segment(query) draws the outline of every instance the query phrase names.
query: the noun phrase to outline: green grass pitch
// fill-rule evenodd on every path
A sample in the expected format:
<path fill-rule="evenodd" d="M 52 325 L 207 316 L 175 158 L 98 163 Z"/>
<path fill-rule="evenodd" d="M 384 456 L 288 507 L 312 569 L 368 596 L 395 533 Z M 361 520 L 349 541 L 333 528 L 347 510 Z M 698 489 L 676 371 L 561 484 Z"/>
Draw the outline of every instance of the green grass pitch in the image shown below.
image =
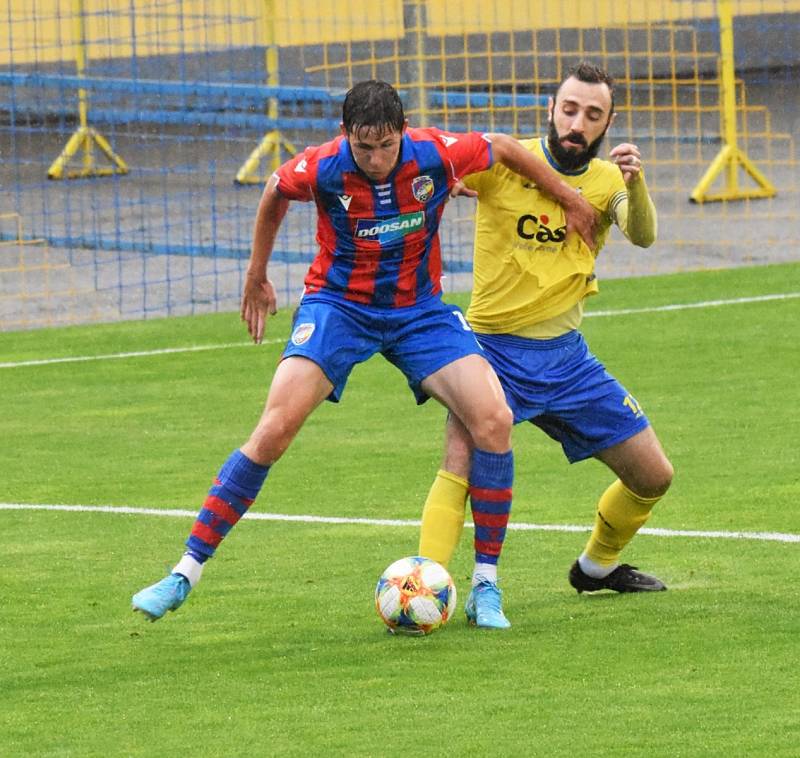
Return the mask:
<path fill-rule="evenodd" d="M 749 538 L 638 535 L 624 558 L 663 577 L 671 590 L 654 596 L 576 595 L 566 583 L 566 571 L 587 539 L 584 532 L 510 530 L 501 564 L 509 632 L 482 632 L 467 627 L 462 612 L 471 568 L 471 530 L 466 530 L 452 571 L 460 593 L 458 614 L 446 628 L 426 638 L 395 638 L 385 634 L 371 603 L 375 581 L 391 560 L 416 551 L 417 527 L 245 520 L 232 532 L 184 607 L 152 626 L 130 611 L 130 594 L 161 576 L 179 557 L 192 517 L 3 509 L 0 561 L 0 756 L 365 756 L 414 755 L 499 756 L 797 756 L 800 742 L 797 654 L 800 624 L 796 579 L 800 544 Z M 245 439 L 257 419 L 290 321 L 284 311 L 268 324 L 267 345 L 251 347 L 236 314 L 0 334 L 0 417 L 2 421 L 0 503 L 112 506 L 196 511 L 223 459 Z M 739 299 L 732 304 L 588 317 L 583 326 L 589 345 L 643 404 L 676 468 L 676 481 L 647 526 L 668 530 L 800 533 L 798 343 L 800 263 L 765 267 L 604 282 L 590 313 Z M 254 511 L 294 515 L 416 520 L 439 461 L 444 410 L 432 403 L 417 409 L 401 375 L 379 357 L 356 369 L 340 404 L 322 406 L 272 473 Z M 589 527 L 597 498 L 611 476 L 598 462 L 568 466 L 557 446 L 536 429 L 515 429 L 517 476 L 512 522 Z M 212 345 L 228 347 L 100 360 L 14 365 L 20 362 Z"/>

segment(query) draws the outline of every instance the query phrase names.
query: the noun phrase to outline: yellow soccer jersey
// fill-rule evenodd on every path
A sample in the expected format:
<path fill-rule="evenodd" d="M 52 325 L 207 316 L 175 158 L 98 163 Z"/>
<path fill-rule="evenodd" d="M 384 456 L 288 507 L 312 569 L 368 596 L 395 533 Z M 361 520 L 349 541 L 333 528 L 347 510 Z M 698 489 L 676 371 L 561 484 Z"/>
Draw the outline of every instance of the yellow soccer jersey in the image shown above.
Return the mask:
<path fill-rule="evenodd" d="M 600 215 L 596 237 L 598 250 L 594 254 L 577 234 L 566 235 L 564 211 L 560 205 L 535 187 L 531 182 L 497 162 L 490 170 L 466 177 L 465 184 L 479 193 L 474 244 L 474 286 L 467 318 L 478 333 L 511 333 L 534 337 L 549 338 L 577 327 L 581 321 L 583 298 L 599 291 L 593 269 L 596 255 L 606 241 L 611 225 L 616 222 L 627 236 L 628 191 L 619 167 L 609 161 L 593 159 L 585 169 L 572 173 L 560 173 L 565 182 L 577 188 Z M 522 141 L 522 145 L 544 161 L 550 159 L 541 138 Z M 640 181 L 652 219 L 648 219 L 654 235 L 655 212 L 641 178 Z"/>

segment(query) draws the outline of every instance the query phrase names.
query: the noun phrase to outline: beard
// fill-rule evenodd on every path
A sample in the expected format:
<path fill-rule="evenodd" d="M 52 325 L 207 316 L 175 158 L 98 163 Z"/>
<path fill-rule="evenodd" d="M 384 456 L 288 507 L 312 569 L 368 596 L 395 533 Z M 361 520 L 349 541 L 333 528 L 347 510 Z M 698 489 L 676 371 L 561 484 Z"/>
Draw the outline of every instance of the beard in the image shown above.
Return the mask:
<path fill-rule="evenodd" d="M 565 135 L 559 136 L 552 120 L 549 125 L 547 140 L 548 147 L 551 154 L 561 168 L 568 171 L 573 171 L 581 168 L 588 164 L 597 154 L 607 131 L 608 125 L 603 133 L 590 144 L 587 144 L 582 135 L 571 132 Z M 562 143 L 563 138 L 582 145 L 584 149 L 574 150 L 564 147 Z"/>

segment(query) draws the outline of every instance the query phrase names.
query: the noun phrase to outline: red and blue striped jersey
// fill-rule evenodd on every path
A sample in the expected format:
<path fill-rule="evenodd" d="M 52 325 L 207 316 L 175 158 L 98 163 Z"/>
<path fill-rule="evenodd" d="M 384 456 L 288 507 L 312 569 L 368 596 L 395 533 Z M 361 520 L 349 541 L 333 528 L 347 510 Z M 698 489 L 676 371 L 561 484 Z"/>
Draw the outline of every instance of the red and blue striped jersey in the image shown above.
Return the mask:
<path fill-rule="evenodd" d="M 479 132 L 452 133 L 433 128 L 408 128 L 402 138 L 398 164 L 383 184 L 370 180 L 356 165 L 347 139 L 343 135 L 319 146 L 307 148 L 277 170 L 278 190 L 288 200 L 315 201 L 318 215 L 316 238 L 319 250 L 305 278 L 305 294 L 325 292 L 359 303 L 388 308 L 409 306 L 429 296 L 441 294 L 441 255 L 438 231 L 442 214 L 452 186 L 465 175 L 485 170 L 492 165 L 491 147 L 487 138 Z"/>

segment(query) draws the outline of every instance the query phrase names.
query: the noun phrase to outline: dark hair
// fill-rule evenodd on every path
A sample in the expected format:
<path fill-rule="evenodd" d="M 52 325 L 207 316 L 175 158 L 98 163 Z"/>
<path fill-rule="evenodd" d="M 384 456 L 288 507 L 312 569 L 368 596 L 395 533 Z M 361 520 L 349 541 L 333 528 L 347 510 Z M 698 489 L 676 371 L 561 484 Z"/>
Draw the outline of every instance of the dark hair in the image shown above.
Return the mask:
<path fill-rule="evenodd" d="M 564 81 L 569 78 L 575 78 L 585 83 L 596 84 L 605 83 L 608 87 L 611 98 L 611 105 L 610 114 L 613 114 L 615 109 L 614 102 L 614 81 L 611 75 L 601 68 L 586 61 L 581 61 L 569 69 L 567 76 Z"/>
<path fill-rule="evenodd" d="M 342 121 L 347 133 L 355 133 L 373 128 L 383 134 L 387 132 L 402 132 L 405 122 L 403 106 L 398 93 L 389 83 L 377 80 L 368 80 L 357 83 L 346 94 L 343 106 Z"/>

